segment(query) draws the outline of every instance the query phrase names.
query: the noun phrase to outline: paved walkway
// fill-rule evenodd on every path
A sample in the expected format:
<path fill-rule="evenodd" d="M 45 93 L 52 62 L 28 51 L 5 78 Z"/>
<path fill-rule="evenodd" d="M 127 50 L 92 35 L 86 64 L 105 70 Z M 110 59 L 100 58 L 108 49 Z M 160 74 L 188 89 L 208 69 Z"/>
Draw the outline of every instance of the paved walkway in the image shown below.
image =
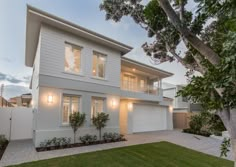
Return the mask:
<path fill-rule="evenodd" d="M 96 145 L 81 147 L 50 151 L 42 152 L 36 152 L 33 145 L 32 140 L 12 141 L 9 144 L 0 162 L 0 166 L 4 166 L 23 163 L 26 162 L 36 161 L 46 159 L 52 158 L 83 153 L 109 149 L 114 148 L 127 146 L 146 143 L 162 141 L 168 141 L 188 148 L 219 157 L 220 153 L 220 147 L 221 141 L 217 139 L 209 138 L 183 133 L 179 131 L 160 131 L 156 132 L 140 133 L 126 136 L 129 141 L 113 143 Z M 233 160 L 232 154 L 230 151 L 228 159 Z"/>

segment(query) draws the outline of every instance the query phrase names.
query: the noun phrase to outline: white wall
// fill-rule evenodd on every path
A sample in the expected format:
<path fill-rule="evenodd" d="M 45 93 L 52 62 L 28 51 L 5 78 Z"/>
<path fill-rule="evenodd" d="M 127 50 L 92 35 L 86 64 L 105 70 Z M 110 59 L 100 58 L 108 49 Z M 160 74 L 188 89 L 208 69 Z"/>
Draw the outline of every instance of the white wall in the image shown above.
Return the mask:
<path fill-rule="evenodd" d="M 98 84 L 107 85 L 118 87 L 120 87 L 120 80 L 121 62 L 120 64 L 121 58 L 121 53 L 118 51 L 108 47 L 92 41 L 57 29 L 49 26 L 43 25 L 41 31 L 41 37 L 42 37 L 41 41 L 40 74 L 59 77 L 69 79 L 80 81 L 89 82 Z M 77 75 L 78 74 L 74 74 L 64 73 L 65 44 L 65 42 L 71 43 L 82 47 L 81 54 L 81 74 Z M 92 77 L 92 64 L 93 50 L 107 55 L 105 73 L 105 79 L 96 79 Z"/>
<path fill-rule="evenodd" d="M 19 107 L 15 108 L 0 108 L 0 134 L 4 134 L 8 140 L 11 132 L 11 140 L 31 139 L 32 137 L 32 131 L 33 133 L 32 126 L 33 118 L 32 109 L 30 108 L 22 108 Z M 12 118 L 12 121 L 10 121 L 10 118 Z M 11 130 L 10 127 L 10 123 L 11 125 Z"/>
<path fill-rule="evenodd" d="M 79 141 L 79 136 L 82 136 L 86 134 L 93 134 L 98 135 L 97 129 L 91 123 L 91 101 L 92 97 L 101 97 L 105 98 L 105 108 L 104 112 L 109 113 L 109 120 L 107 124 L 106 128 L 103 129 L 103 133 L 106 132 L 118 132 L 118 134 L 120 130 L 119 123 L 119 107 L 120 97 L 112 95 L 99 93 L 81 91 L 77 90 L 59 89 L 55 88 L 43 87 L 39 87 L 39 102 L 38 109 L 35 113 L 36 122 L 35 131 L 35 147 L 39 146 L 40 142 L 44 141 L 46 139 L 50 139 L 54 137 L 71 137 L 73 140 L 73 133 L 72 128 L 68 125 L 66 126 L 61 123 L 62 117 L 62 100 L 63 94 L 77 95 L 81 97 L 81 102 L 80 111 L 86 114 L 86 121 L 84 125 L 80 128 L 79 128 L 76 140 Z M 53 103 L 47 103 L 47 96 L 52 94 L 53 98 Z M 111 106 L 112 100 L 116 103 L 114 107 Z"/>

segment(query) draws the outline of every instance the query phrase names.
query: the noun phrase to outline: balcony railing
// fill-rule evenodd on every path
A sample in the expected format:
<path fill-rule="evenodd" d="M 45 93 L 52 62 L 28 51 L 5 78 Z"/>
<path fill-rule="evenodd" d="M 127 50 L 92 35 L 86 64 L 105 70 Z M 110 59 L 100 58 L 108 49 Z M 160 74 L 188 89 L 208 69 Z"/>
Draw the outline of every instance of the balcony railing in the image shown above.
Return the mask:
<path fill-rule="evenodd" d="M 138 92 L 148 94 L 157 95 L 158 93 L 158 86 L 150 85 L 144 84 L 146 85 L 141 85 L 137 82 L 133 82 L 122 80 L 121 83 L 121 89 L 124 90 L 134 92 Z"/>

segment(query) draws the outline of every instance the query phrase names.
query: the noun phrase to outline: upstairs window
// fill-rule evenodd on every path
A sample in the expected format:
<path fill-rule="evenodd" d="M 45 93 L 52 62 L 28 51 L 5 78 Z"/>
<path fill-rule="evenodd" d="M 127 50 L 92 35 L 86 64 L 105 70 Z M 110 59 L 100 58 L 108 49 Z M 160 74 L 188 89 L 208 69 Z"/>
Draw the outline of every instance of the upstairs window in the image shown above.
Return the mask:
<path fill-rule="evenodd" d="M 80 74 L 81 68 L 81 47 L 80 47 L 66 43 L 65 46 L 65 61 L 64 68 L 65 72 L 74 73 L 78 74 L 79 72 Z"/>
<path fill-rule="evenodd" d="M 93 55 L 93 61 L 92 74 L 94 77 L 105 78 L 105 73 L 106 59 L 106 55 L 100 53 L 94 52 Z"/>

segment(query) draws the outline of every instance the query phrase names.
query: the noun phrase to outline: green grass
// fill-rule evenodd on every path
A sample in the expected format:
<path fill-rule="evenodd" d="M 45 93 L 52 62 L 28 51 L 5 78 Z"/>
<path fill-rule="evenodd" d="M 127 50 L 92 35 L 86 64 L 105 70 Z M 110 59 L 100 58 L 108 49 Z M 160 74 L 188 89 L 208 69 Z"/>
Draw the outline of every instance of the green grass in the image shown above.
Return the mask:
<path fill-rule="evenodd" d="M 233 167 L 233 162 L 216 157 L 208 155 L 195 151 L 167 142 L 160 142 L 158 143 L 154 143 L 131 146 L 121 148 L 117 148 L 109 150 L 81 154 L 77 155 L 38 161 L 24 164 L 18 165 L 18 167 L 66 167 L 64 166 L 73 167 L 155 167 L 217 167 Z"/>

